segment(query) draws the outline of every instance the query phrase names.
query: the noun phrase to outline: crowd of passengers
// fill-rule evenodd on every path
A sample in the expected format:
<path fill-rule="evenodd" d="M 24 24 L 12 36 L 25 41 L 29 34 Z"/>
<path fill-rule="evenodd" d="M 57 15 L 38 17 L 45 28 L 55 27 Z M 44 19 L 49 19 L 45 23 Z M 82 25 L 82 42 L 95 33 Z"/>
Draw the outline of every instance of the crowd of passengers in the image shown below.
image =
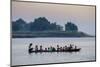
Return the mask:
<path fill-rule="evenodd" d="M 29 51 L 34 51 L 32 50 L 37 51 L 51 51 L 49 52 L 56 51 L 64 51 L 73 49 L 77 49 L 77 46 L 75 46 L 71 44 L 68 46 L 66 45 L 62 47 L 58 45 L 57 44 L 57 48 L 56 48 L 52 46 L 48 47 L 43 49 L 43 47 L 44 46 L 40 45 L 41 46 L 35 45 L 35 48 L 32 47 L 32 43 L 30 43 L 29 47 Z"/>

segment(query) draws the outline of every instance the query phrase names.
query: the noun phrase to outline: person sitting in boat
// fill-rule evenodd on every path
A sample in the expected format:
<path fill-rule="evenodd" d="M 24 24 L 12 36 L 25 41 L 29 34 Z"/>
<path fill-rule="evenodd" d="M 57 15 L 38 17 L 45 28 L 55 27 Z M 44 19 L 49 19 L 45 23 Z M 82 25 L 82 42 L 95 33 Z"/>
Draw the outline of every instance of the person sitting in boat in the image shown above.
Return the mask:
<path fill-rule="evenodd" d="M 75 49 L 77 49 L 77 46 L 75 46 Z"/>
<path fill-rule="evenodd" d="M 48 51 L 50 51 L 50 47 L 48 47 Z"/>
<path fill-rule="evenodd" d="M 68 48 L 65 44 L 65 50 L 64 48 L 65 52 Z"/>
<path fill-rule="evenodd" d="M 62 51 L 65 51 L 65 47 L 61 48 L 64 50 Z"/>
<path fill-rule="evenodd" d="M 59 51 L 59 45 L 57 45 L 57 51 Z"/>
<path fill-rule="evenodd" d="M 42 46 L 41 44 L 40 49 L 40 51 L 43 51 Z"/>
<path fill-rule="evenodd" d="M 35 46 L 35 50 L 37 53 L 38 49 L 38 45 Z"/>
<path fill-rule="evenodd" d="M 60 51 L 63 51 L 63 49 L 64 48 L 60 47 Z"/>
<path fill-rule="evenodd" d="M 50 48 L 50 52 L 52 52 L 53 47 L 51 45 Z"/>
<path fill-rule="evenodd" d="M 52 47 L 52 51 L 56 51 L 55 47 Z"/>
<path fill-rule="evenodd" d="M 33 51 L 32 44 L 31 42 L 29 45 L 29 53 L 31 53 Z"/>
<path fill-rule="evenodd" d="M 70 43 L 69 49 L 72 49 L 73 47 L 72 43 L 71 45 Z"/>
<path fill-rule="evenodd" d="M 47 51 L 47 48 L 45 48 L 45 51 Z"/>

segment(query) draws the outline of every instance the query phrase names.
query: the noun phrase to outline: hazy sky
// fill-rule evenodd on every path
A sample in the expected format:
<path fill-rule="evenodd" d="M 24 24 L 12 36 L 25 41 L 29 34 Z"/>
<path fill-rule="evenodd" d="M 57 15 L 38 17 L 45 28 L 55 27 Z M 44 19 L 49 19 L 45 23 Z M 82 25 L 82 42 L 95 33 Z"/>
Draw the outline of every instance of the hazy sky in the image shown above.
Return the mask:
<path fill-rule="evenodd" d="M 64 24 L 65 24 L 69 21 L 73 22 L 74 23 L 78 26 L 80 32 L 81 31 L 82 31 L 89 34 L 94 35 L 95 35 L 95 7 L 93 6 L 83 6 L 73 5 L 69 5 L 53 4 L 40 3 L 26 2 L 14 2 L 16 1 L 12 2 L 12 20 L 14 21 L 18 19 L 19 18 L 21 18 L 28 22 L 34 21 L 35 18 L 42 17 L 46 17 L 49 21 L 53 23 L 53 22 L 57 22 L 55 23 L 62 25 L 64 28 Z"/>

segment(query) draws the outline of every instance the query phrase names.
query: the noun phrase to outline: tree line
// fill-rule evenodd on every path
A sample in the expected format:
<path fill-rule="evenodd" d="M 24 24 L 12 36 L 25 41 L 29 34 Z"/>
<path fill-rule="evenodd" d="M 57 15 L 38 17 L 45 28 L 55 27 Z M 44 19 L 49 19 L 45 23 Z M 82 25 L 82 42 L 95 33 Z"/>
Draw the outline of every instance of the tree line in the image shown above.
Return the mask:
<path fill-rule="evenodd" d="M 30 32 L 35 31 L 63 31 L 63 26 L 56 24 L 56 22 L 52 23 L 51 24 L 49 20 L 48 22 L 48 19 L 44 17 L 38 17 L 40 18 L 36 18 L 33 22 L 28 23 L 21 18 L 17 19 L 19 20 L 13 21 L 12 22 L 12 30 L 13 32 L 18 31 L 25 31 L 23 32 L 28 31 L 32 31 Z M 77 32 L 78 30 L 77 24 L 76 26 L 75 24 L 71 22 L 67 22 L 65 25 L 65 31 L 72 32 Z"/>

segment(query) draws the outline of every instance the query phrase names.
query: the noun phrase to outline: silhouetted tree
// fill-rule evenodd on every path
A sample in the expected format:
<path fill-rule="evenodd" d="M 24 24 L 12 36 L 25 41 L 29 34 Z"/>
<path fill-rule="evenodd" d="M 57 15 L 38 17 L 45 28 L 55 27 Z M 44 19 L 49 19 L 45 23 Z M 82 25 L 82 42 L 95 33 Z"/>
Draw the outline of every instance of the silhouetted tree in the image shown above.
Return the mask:
<path fill-rule="evenodd" d="M 56 24 L 56 22 L 52 23 L 50 25 L 50 30 L 55 31 L 62 31 L 63 27 L 59 25 Z"/>
<path fill-rule="evenodd" d="M 51 23 L 50 26 L 50 30 L 54 31 L 55 29 L 56 31 L 56 21 L 55 23 Z"/>
<path fill-rule="evenodd" d="M 26 22 L 22 19 L 21 18 L 17 20 L 12 22 L 12 31 L 23 31 L 27 30 L 27 29 L 26 25 L 27 26 Z"/>
<path fill-rule="evenodd" d="M 16 22 L 12 21 L 12 31 L 18 31 L 19 29 L 19 28 Z"/>
<path fill-rule="evenodd" d="M 65 31 L 72 32 L 77 32 L 78 31 L 78 27 L 73 23 L 69 22 L 66 24 L 65 25 Z"/>
<path fill-rule="evenodd" d="M 40 18 L 36 18 L 34 21 L 34 22 L 31 23 L 31 27 L 30 27 L 32 31 L 42 31 L 49 30 L 50 26 L 50 22 L 44 17 L 38 17 Z"/>
<path fill-rule="evenodd" d="M 62 31 L 63 29 L 63 27 L 59 25 L 56 26 L 57 30 L 58 31 Z"/>
<path fill-rule="evenodd" d="M 22 19 L 21 18 L 15 21 L 12 21 L 12 31 L 21 31 L 22 32 L 29 31 L 33 32 L 31 31 L 62 31 L 63 29 L 63 27 L 59 25 L 56 24 L 56 22 L 52 23 L 51 23 L 44 17 L 41 17 L 37 18 L 33 21 L 35 22 L 33 22 L 28 23 L 26 22 Z"/>

